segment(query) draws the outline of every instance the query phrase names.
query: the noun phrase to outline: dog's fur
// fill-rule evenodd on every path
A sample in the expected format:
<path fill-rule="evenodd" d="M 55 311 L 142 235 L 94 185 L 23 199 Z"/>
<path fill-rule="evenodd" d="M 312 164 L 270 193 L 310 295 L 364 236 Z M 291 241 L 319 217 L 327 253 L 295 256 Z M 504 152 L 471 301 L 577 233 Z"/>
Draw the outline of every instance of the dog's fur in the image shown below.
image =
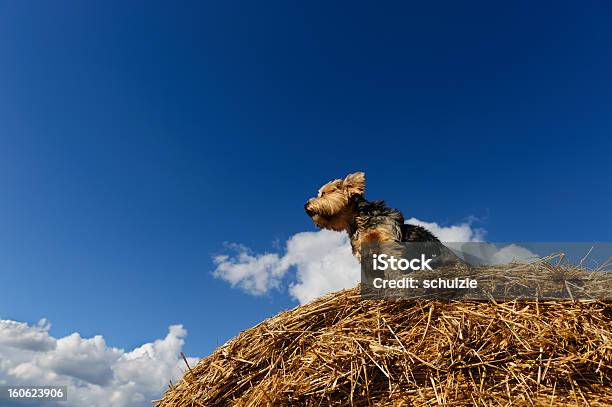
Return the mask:
<path fill-rule="evenodd" d="M 353 254 L 360 260 L 361 243 L 407 242 L 412 241 L 416 242 L 435 241 L 440 241 L 426 229 L 418 226 L 404 224 L 404 218 L 401 212 L 395 209 L 387 207 L 383 201 L 368 201 L 364 198 L 365 188 L 365 175 L 362 171 L 347 175 L 344 180 L 338 179 L 331 181 L 320 188 L 317 197 L 309 199 L 304 207 L 306 212 L 318 227 L 338 231 L 345 231 L 349 234 Z"/>

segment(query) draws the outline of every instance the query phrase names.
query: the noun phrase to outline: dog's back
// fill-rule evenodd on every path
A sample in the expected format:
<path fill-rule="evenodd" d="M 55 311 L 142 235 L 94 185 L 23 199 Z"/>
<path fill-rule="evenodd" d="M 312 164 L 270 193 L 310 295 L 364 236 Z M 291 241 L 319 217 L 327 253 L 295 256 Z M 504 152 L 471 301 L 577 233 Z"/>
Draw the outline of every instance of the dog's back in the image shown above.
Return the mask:
<path fill-rule="evenodd" d="M 439 242 L 439 239 L 426 229 L 420 226 L 413 225 L 407 224 L 402 224 L 400 228 L 401 228 L 402 237 L 401 240 L 403 242 L 421 242 L 434 241 Z"/>

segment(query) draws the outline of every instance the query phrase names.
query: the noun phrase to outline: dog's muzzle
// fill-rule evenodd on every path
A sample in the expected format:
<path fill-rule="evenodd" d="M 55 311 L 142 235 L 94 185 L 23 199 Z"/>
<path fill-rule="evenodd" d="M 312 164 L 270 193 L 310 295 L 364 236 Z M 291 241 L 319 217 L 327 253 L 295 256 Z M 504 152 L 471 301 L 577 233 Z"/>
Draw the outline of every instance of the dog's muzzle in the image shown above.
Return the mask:
<path fill-rule="evenodd" d="M 308 215 L 308 216 L 312 217 L 315 213 L 314 211 L 309 208 L 309 205 L 311 201 L 310 199 L 309 202 L 308 200 L 304 206 L 305 211 Z"/>

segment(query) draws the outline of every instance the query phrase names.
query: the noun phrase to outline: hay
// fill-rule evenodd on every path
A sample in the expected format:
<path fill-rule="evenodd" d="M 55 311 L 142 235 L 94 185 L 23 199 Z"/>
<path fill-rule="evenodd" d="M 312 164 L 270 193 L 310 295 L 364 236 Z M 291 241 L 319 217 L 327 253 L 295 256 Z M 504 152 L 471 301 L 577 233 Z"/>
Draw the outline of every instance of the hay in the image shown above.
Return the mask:
<path fill-rule="evenodd" d="M 513 301 L 509 302 L 412 300 L 398 301 L 362 300 L 356 288 L 327 295 L 313 302 L 279 314 L 242 333 L 187 370 L 181 381 L 168 389 L 161 400 L 154 402 L 158 407 L 302 405 L 309 406 L 344 405 L 362 406 L 447 405 L 459 406 L 478 405 L 497 406 L 520 405 L 577 405 L 612 406 L 612 303 L 597 301 Z"/>
<path fill-rule="evenodd" d="M 566 261 L 563 252 L 526 262 L 498 265 L 472 266 L 462 263 L 440 266 L 430 270 L 412 272 L 408 274 L 391 270 L 389 278 L 385 273 L 384 278 L 400 279 L 404 277 L 410 277 L 419 281 L 441 278 L 446 280 L 470 278 L 477 281 L 477 289 L 435 289 L 422 287 L 406 289 L 374 289 L 371 280 L 379 275 L 370 275 L 362 273 L 361 293 L 363 298 L 376 299 L 409 299 L 482 300 L 493 299 L 499 301 L 518 299 L 527 300 L 531 299 L 548 300 L 591 300 L 595 299 L 612 301 L 612 258 L 600 264 L 594 269 L 587 269 L 580 265 L 575 265 Z"/>

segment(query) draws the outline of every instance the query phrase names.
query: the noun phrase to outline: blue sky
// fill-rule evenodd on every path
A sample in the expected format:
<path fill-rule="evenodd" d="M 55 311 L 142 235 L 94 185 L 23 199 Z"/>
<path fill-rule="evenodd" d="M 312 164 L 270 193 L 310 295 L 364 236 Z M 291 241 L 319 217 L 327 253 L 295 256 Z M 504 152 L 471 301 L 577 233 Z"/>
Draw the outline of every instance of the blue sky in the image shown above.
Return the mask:
<path fill-rule="evenodd" d="M 301 207 L 323 182 L 360 169 L 367 173 L 367 197 L 384 199 L 407 216 L 451 226 L 475 216 L 491 241 L 610 241 L 612 94 L 612 6 L 605 2 L 441 2 L 436 4 L 351 2 L 187 2 L 179 4 L 148 2 L 12 2 L 0 2 L 0 317 L 33 323 L 44 317 L 53 323 L 51 331 L 57 338 L 78 330 L 84 338 L 101 333 L 111 345 L 128 348 L 164 335 L 170 324 L 182 323 L 189 332 L 185 352 L 203 356 L 236 333 L 295 303 L 283 290 L 261 297 L 248 296 L 213 276 L 212 256 L 225 252 L 224 242 L 238 242 L 258 252 L 272 251 L 296 233 L 315 229 Z"/>

